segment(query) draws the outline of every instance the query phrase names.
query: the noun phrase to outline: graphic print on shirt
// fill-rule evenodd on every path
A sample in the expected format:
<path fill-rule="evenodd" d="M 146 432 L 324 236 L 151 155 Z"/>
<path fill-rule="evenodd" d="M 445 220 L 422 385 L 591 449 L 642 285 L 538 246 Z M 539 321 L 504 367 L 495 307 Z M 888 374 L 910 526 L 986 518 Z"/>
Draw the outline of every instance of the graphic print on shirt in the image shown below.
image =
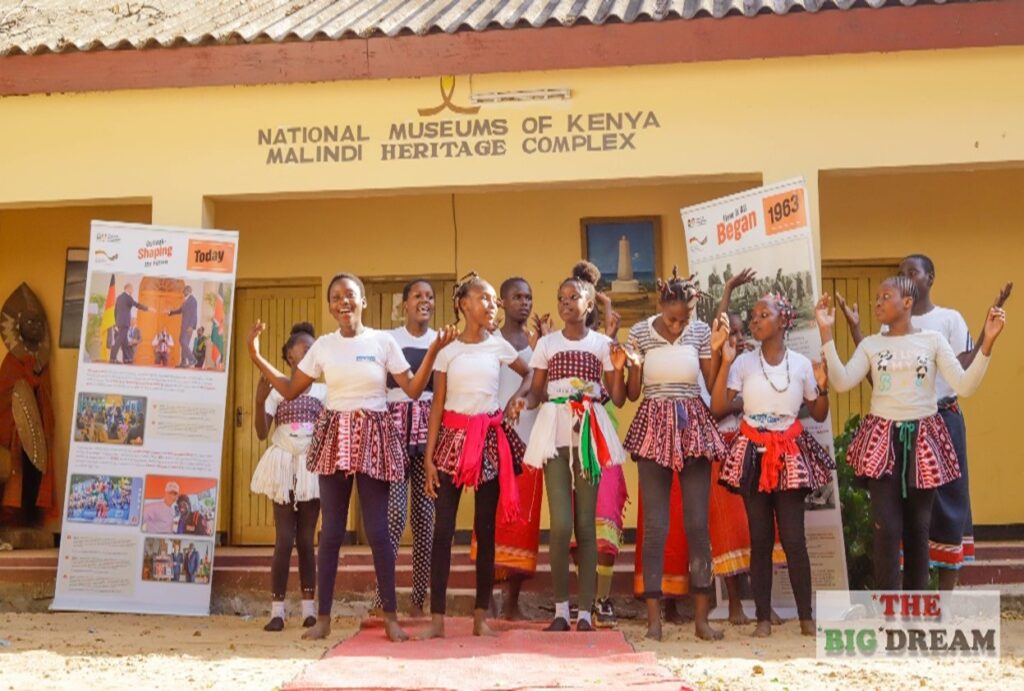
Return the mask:
<path fill-rule="evenodd" d="M 915 358 L 917 362 L 915 383 L 917 387 L 923 386 L 928 373 L 928 358 L 923 355 L 919 355 Z"/>
<path fill-rule="evenodd" d="M 876 367 L 879 373 L 879 387 L 880 391 L 890 391 L 892 384 L 892 376 L 889 369 L 893 359 L 893 353 L 889 350 L 883 350 L 878 353 L 876 357 Z"/>

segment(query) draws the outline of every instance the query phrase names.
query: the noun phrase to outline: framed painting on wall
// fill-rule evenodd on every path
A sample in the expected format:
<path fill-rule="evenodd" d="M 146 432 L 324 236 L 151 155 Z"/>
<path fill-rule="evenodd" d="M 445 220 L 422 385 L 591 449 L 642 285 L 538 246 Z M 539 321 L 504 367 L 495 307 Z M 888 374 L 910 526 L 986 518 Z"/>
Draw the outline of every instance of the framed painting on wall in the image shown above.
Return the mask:
<path fill-rule="evenodd" d="M 628 328 L 635 322 L 653 313 L 656 306 L 656 283 L 658 268 L 661 264 L 661 228 L 660 217 L 581 218 L 582 253 L 585 258 L 597 266 L 602 276 L 597 289 L 608 293 L 614 308 L 622 317 L 621 328 Z"/>

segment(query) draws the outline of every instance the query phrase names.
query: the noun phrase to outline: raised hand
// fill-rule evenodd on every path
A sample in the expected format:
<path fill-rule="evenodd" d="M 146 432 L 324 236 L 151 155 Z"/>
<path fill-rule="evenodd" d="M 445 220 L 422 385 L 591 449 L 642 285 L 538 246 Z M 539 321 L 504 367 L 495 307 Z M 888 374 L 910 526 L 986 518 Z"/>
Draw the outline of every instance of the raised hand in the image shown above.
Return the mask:
<path fill-rule="evenodd" d="M 436 350 L 440 350 L 455 340 L 459 334 L 458 329 L 455 325 L 446 325 L 439 329 L 436 338 L 434 342 Z"/>
<path fill-rule="evenodd" d="M 836 293 L 836 302 L 851 329 L 857 329 L 860 325 L 860 317 L 858 304 L 850 305 L 841 294 Z"/>
<path fill-rule="evenodd" d="M 610 357 L 613 367 L 616 371 L 620 371 L 624 369 L 628 360 L 630 359 L 629 355 L 624 347 L 618 343 L 612 343 L 610 347 Z"/>
<path fill-rule="evenodd" d="M 751 283 L 756 279 L 756 271 L 748 267 L 743 269 L 738 273 L 729 278 L 725 285 L 727 289 L 731 290 L 737 287 Z"/>
<path fill-rule="evenodd" d="M 712 352 L 719 351 L 729 339 L 730 329 L 730 324 L 728 315 L 724 313 L 717 318 L 712 322 L 711 347 Z"/>
<path fill-rule="evenodd" d="M 260 320 L 257 320 L 250 329 L 248 336 L 248 341 L 250 353 L 259 353 L 259 338 L 266 329 L 267 325 Z"/>
<path fill-rule="evenodd" d="M 437 468 L 432 461 L 426 459 L 424 468 L 425 472 L 425 481 L 424 490 L 426 495 L 432 499 L 437 499 L 437 488 L 439 488 L 440 484 Z"/>
<path fill-rule="evenodd" d="M 1012 292 L 1014 286 L 1013 282 L 1008 282 L 1000 292 L 994 305 L 995 307 L 1002 308 Z"/>
<path fill-rule="evenodd" d="M 1006 320 L 1006 311 L 1000 307 L 992 307 L 989 312 L 985 323 L 984 330 L 985 342 L 991 346 L 1004 328 Z"/>
<path fill-rule="evenodd" d="M 828 380 L 828 375 L 827 362 L 824 360 L 816 362 L 812 362 L 812 366 L 815 379 L 819 391 L 823 391 L 827 388 Z"/>
<path fill-rule="evenodd" d="M 553 321 L 549 313 L 546 313 L 542 315 L 534 314 L 531 319 L 533 327 L 529 334 L 529 340 L 531 349 L 536 349 L 537 341 L 542 337 L 547 335 L 552 331 L 554 326 Z"/>
<path fill-rule="evenodd" d="M 820 329 L 830 331 L 834 328 L 835 322 L 835 308 L 832 304 L 831 297 L 828 293 L 824 293 L 819 300 L 815 308 L 815 317 Z"/>
<path fill-rule="evenodd" d="M 737 358 L 737 351 L 736 336 L 729 336 L 722 346 L 722 357 L 724 362 L 731 364 Z"/>

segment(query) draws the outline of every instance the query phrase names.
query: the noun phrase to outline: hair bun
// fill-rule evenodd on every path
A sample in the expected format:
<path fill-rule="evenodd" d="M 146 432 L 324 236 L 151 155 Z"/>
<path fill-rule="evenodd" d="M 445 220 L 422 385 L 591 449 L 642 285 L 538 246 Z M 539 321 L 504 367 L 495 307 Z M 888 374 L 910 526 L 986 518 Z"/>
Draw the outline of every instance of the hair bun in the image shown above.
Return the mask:
<path fill-rule="evenodd" d="M 300 322 L 293 325 L 290 332 L 290 336 L 304 333 L 314 337 L 315 339 L 315 328 L 312 323 L 304 321 L 305 322 Z"/>
<path fill-rule="evenodd" d="M 574 265 L 571 272 L 573 279 L 587 282 L 596 286 L 601 279 L 601 273 L 597 266 L 591 262 L 583 260 Z"/>

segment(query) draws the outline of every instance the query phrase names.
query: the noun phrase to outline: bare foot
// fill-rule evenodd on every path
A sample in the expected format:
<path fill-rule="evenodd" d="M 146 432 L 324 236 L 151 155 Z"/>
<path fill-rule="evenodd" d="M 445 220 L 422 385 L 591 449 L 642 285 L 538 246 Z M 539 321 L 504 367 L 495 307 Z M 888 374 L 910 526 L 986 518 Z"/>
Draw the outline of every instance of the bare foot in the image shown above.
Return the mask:
<path fill-rule="evenodd" d="M 675 600 L 670 599 L 665 601 L 664 609 L 665 613 L 665 621 L 671 624 L 677 625 L 686 623 L 686 619 L 679 611 Z"/>
<path fill-rule="evenodd" d="M 495 636 L 497 635 L 488 625 L 486 621 L 487 615 L 487 610 L 474 610 L 473 636 Z"/>
<path fill-rule="evenodd" d="M 432 615 L 430 624 L 426 630 L 417 636 L 417 640 L 426 640 L 445 637 L 445 632 L 444 615 Z"/>
<path fill-rule="evenodd" d="M 730 601 L 730 605 L 728 619 L 729 622 L 735 625 L 745 625 L 751 623 L 751 619 L 746 615 L 740 603 L 732 601 Z"/>
<path fill-rule="evenodd" d="M 720 640 L 724 637 L 724 633 L 720 630 L 712 627 L 708 621 L 695 621 L 695 633 L 698 638 L 702 640 L 715 641 Z"/>
<path fill-rule="evenodd" d="M 759 621 L 751 635 L 754 637 L 766 638 L 772 635 L 772 623 L 767 621 Z"/>
<path fill-rule="evenodd" d="M 648 622 L 648 629 L 645 638 L 656 641 L 661 641 L 663 636 L 662 628 L 662 624 L 660 620 Z"/>
<path fill-rule="evenodd" d="M 427 617 L 422 607 L 417 605 L 411 605 L 408 611 L 408 616 L 413 619 L 421 619 Z"/>
<path fill-rule="evenodd" d="M 384 615 L 384 628 L 387 639 L 393 642 L 401 642 L 406 641 L 410 638 L 401 627 L 398 622 L 397 617 L 394 613 Z"/>
<path fill-rule="evenodd" d="M 775 612 L 773 608 L 770 613 L 770 621 L 772 625 L 781 625 L 785 621 Z"/>
<path fill-rule="evenodd" d="M 329 615 L 318 615 L 316 624 L 308 629 L 302 634 L 301 638 L 307 640 L 317 640 L 325 638 L 331 633 L 331 619 Z"/>
<path fill-rule="evenodd" d="M 800 625 L 801 635 L 806 636 L 816 636 L 816 631 L 815 624 L 814 620 L 801 620 Z"/>

